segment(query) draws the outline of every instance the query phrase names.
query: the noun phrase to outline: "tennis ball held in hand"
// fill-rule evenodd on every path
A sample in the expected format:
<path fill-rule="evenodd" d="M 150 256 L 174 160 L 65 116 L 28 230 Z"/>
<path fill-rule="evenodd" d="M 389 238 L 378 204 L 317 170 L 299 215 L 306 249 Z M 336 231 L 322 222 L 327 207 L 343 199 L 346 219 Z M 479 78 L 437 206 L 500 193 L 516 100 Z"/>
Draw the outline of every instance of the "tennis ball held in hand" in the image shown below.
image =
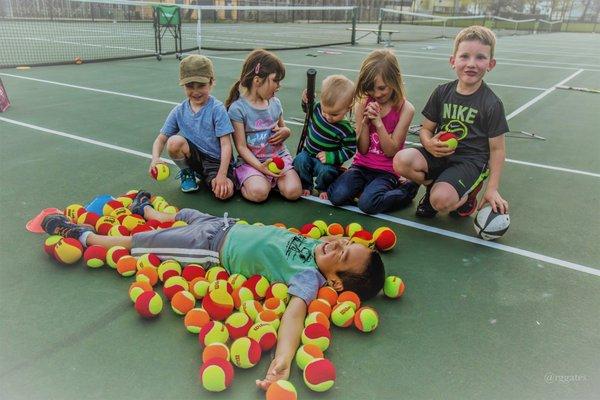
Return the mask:
<path fill-rule="evenodd" d="M 268 166 L 269 171 L 273 172 L 273 173 L 277 174 L 281 173 L 285 165 L 283 159 L 280 157 L 277 156 L 273 157 L 271 162 L 269 162 L 267 168 Z"/>
<path fill-rule="evenodd" d="M 157 163 L 151 170 L 151 174 L 152 178 L 158 181 L 162 181 L 168 178 L 170 174 L 169 166 L 163 163 Z"/>
<path fill-rule="evenodd" d="M 443 132 L 439 137 L 440 141 L 446 144 L 446 146 L 452 150 L 456 149 L 458 145 L 458 140 L 457 136 L 453 133 L 449 132 Z"/>

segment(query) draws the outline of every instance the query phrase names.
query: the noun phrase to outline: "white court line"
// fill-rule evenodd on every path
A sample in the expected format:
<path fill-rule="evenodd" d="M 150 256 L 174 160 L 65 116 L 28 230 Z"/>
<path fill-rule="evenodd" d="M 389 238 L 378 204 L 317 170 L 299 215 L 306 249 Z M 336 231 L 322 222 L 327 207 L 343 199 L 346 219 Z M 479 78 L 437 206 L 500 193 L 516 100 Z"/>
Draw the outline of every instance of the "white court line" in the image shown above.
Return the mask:
<path fill-rule="evenodd" d="M 510 246 L 484 240 L 459 233 L 426 225 L 396 217 L 384 214 L 376 214 L 370 216 L 428 232 L 452 238 L 503 251 L 559 266 L 593 275 L 600 276 L 600 270 L 598 269 L 547 256 L 530 251 Z M 130 154 L 149 159 L 153 158 L 150 154 L 138 151 L 71 134 L 26 123 L 2 117 L 0 117 L 0 121 L 55 135 Z M 306 196 L 305 199 L 318 203 L 331 206 L 330 202 L 311 196 Z M 344 209 L 358 213 L 362 213 L 357 207 L 351 206 L 343 206 Z M 173 160 L 161 159 L 165 162 L 174 165 Z"/>
<path fill-rule="evenodd" d="M 506 117 L 507 121 L 513 118 L 517 115 L 549 94 L 556 90 L 556 87 L 562 85 L 584 71 L 584 69 L 579 69 L 574 73 L 560 82 L 554 85 L 543 92 L 537 96 L 521 106 L 515 110 Z"/>
<path fill-rule="evenodd" d="M 4 73 L 0 73 L 0 75 L 12 77 L 20 79 L 28 80 L 56 85 L 95 92 L 113 95 L 131 98 L 148 101 L 172 105 L 180 104 L 180 102 L 176 102 L 152 98 L 140 96 L 119 92 L 105 90 L 81 86 L 46 80 Z M 548 165 L 516 160 L 507 158 L 505 162 L 512 163 L 545 169 L 582 175 L 600 178 L 600 174 L 591 172 Z M 290 120 L 285 120 L 286 124 L 299 126 L 303 126 L 303 123 Z M 420 144 L 407 141 L 408 144 Z"/>

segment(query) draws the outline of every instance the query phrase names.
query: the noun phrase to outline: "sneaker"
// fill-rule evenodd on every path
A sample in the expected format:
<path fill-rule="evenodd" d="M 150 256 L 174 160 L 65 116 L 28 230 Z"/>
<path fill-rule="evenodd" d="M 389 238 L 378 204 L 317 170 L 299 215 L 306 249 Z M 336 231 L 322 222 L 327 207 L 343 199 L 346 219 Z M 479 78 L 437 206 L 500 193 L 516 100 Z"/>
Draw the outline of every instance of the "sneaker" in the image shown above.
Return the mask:
<path fill-rule="evenodd" d="M 197 191 L 199 188 L 195 178 L 195 174 L 193 170 L 189 168 L 187 168 L 179 171 L 177 178 L 181 179 L 180 187 L 182 191 L 187 193 Z"/>
<path fill-rule="evenodd" d="M 79 239 L 84 232 L 93 231 L 92 227 L 85 225 L 80 225 L 72 223 L 64 214 L 50 214 L 45 217 L 42 222 L 42 227 L 47 234 L 54 235 L 58 235 L 70 238 Z"/>
<path fill-rule="evenodd" d="M 477 208 L 477 195 L 483 186 L 483 179 L 469 194 L 467 199 L 465 203 L 455 210 L 450 213 L 453 215 L 457 215 L 461 217 L 465 217 L 469 216 L 475 212 Z"/>
<path fill-rule="evenodd" d="M 424 218 L 431 218 L 437 216 L 437 210 L 434 209 L 430 202 L 430 192 L 431 186 L 426 186 L 426 192 L 420 201 L 416 209 L 416 216 Z"/>
<path fill-rule="evenodd" d="M 144 208 L 151 205 L 150 201 L 151 197 L 150 193 L 146 191 L 140 190 L 136 195 L 131 204 L 129 208 L 133 214 L 137 214 L 144 217 Z"/>

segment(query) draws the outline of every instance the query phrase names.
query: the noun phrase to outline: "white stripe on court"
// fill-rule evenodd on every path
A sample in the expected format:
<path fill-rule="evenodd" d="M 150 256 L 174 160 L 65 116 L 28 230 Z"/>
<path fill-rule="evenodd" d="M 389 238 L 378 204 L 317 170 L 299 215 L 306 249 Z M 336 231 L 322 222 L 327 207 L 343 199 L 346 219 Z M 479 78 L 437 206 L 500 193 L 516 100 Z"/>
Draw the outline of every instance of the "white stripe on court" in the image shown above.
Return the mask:
<path fill-rule="evenodd" d="M 541 254 L 518 248 L 493 242 L 485 241 L 481 239 L 450 231 L 383 214 L 377 214 L 371 216 L 381 219 L 428 232 L 484 246 L 534 259 L 555 265 L 586 273 L 593 275 L 600 276 L 600 270 L 590 267 L 547 256 Z M 115 150 L 149 159 L 152 158 L 151 154 L 129 149 L 74 135 L 5 118 L 0 116 L 1 121 L 60 136 Z M 308 195 L 305 199 L 315 202 L 331 206 L 330 202 Z M 344 209 L 358 213 L 362 213 L 357 207 L 349 206 L 343 206 Z M 174 166 L 172 160 L 162 160 Z"/>
<path fill-rule="evenodd" d="M 175 105 L 180 103 L 140 96 L 119 92 L 104 90 L 93 88 L 68 84 L 52 81 L 4 73 L 0 73 L 0 75 L 51 84 L 78 89 L 101 93 L 120 96 L 161 103 Z M 530 162 L 511 159 L 506 158 L 505 162 L 512 163 L 545 169 L 596 177 L 600 177 L 600 174 L 579 170 L 553 166 Z M 291 120 L 285 120 L 286 124 L 299 126 L 303 126 L 303 123 Z M 407 143 L 419 145 L 420 144 L 407 141 Z"/>
<path fill-rule="evenodd" d="M 549 94 L 556 90 L 556 87 L 562 85 L 584 71 L 584 69 L 579 69 L 568 77 L 564 79 L 560 82 L 554 85 L 526 103 L 521 106 L 515 110 L 506 117 L 507 121 L 513 118 L 517 115 Z"/>

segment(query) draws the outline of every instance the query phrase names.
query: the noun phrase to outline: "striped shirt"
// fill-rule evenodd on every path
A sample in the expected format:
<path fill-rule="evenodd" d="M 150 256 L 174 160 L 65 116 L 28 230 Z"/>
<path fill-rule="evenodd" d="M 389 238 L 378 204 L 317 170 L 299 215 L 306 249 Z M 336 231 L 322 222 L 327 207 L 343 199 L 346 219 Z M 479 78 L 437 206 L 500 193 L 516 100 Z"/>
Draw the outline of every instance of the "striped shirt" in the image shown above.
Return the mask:
<path fill-rule="evenodd" d="M 304 148 L 311 156 L 316 157 L 317 153 L 323 151 L 326 155 L 326 164 L 340 165 L 352 157 L 356 152 L 356 134 L 354 129 L 348 120 L 344 119 L 336 123 L 330 123 L 323 117 L 320 103 L 317 102 L 314 107 L 311 119 L 308 124 L 308 132 Z"/>

